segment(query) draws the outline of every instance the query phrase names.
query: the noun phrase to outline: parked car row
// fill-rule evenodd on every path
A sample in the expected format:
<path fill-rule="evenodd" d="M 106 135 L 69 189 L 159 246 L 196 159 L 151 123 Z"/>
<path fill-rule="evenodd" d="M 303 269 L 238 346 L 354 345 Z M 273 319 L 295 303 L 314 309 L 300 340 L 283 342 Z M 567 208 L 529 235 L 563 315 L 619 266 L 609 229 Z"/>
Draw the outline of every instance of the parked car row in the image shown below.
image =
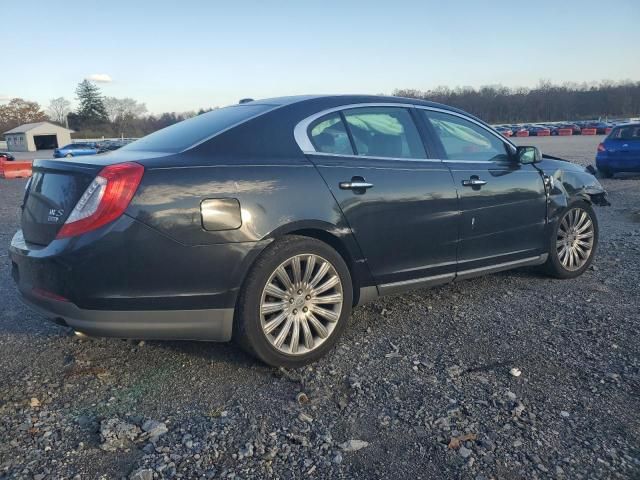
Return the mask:
<path fill-rule="evenodd" d="M 116 150 L 132 142 L 135 139 L 120 139 L 116 140 L 105 140 L 98 142 L 75 142 L 54 150 L 54 158 L 70 158 L 75 156 L 94 155 L 99 153 L 103 153 Z"/>
<path fill-rule="evenodd" d="M 626 121 L 607 122 L 597 121 L 577 121 L 573 122 L 526 124 L 511 124 L 495 125 L 496 130 L 506 137 L 517 136 L 554 136 L 561 135 L 560 130 L 571 130 L 571 135 L 581 135 L 583 129 L 594 129 L 596 134 L 607 134 L 616 126 Z"/>

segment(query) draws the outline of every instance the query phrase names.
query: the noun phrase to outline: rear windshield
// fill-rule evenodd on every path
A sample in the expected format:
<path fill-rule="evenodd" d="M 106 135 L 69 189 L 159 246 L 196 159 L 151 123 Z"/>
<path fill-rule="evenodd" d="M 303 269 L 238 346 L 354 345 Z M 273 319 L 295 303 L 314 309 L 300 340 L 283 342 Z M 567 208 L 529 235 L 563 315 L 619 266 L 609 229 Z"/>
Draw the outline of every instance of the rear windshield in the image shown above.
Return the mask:
<path fill-rule="evenodd" d="M 256 105 L 237 105 L 218 109 L 208 112 L 170 126 L 146 136 L 121 148 L 121 150 L 146 151 L 167 152 L 172 153 L 179 152 L 222 131 L 227 128 L 274 108 L 274 105 L 260 104 Z"/>
<path fill-rule="evenodd" d="M 631 140 L 640 140 L 640 125 L 629 125 L 615 128 L 610 134 L 609 137 L 610 139 Z"/>

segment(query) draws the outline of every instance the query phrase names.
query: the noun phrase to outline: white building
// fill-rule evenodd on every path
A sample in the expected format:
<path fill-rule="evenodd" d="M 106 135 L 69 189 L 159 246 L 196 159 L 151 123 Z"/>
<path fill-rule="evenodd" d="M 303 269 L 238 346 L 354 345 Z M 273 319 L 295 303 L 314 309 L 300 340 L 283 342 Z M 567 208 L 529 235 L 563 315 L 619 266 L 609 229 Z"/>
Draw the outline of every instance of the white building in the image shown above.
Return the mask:
<path fill-rule="evenodd" d="M 43 150 L 48 150 L 64 146 L 72 142 L 70 134 L 74 131 L 48 122 L 40 122 L 21 125 L 4 133 L 8 151 L 21 152 Z"/>

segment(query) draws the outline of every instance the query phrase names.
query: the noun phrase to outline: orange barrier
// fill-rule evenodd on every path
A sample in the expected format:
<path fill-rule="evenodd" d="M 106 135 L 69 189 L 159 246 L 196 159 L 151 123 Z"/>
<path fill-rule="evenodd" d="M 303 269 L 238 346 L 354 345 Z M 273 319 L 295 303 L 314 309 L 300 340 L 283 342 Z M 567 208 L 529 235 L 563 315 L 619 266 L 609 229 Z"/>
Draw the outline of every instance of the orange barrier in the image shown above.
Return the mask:
<path fill-rule="evenodd" d="M 550 136 L 550 130 L 546 129 L 542 130 L 540 130 L 537 132 L 537 136 Z"/>
<path fill-rule="evenodd" d="M 581 134 L 584 135 L 596 135 L 597 131 L 597 129 L 595 128 L 584 128 L 581 130 Z"/>
<path fill-rule="evenodd" d="M 561 136 L 569 136 L 573 135 L 573 129 L 569 128 L 558 129 L 558 135 Z"/>
<path fill-rule="evenodd" d="M 516 137 L 529 137 L 529 131 L 525 130 L 521 130 L 516 133 Z"/>
<path fill-rule="evenodd" d="M 32 174 L 32 162 L 26 161 L 12 161 L 0 160 L 0 178 L 10 179 L 15 178 L 29 178 Z"/>
<path fill-rule="evenodd" d="M 606 135 L 610 134 L 613 129 L 612 127 L 609 127 L 605 128 L 605 134 L 608 134 Z"/>

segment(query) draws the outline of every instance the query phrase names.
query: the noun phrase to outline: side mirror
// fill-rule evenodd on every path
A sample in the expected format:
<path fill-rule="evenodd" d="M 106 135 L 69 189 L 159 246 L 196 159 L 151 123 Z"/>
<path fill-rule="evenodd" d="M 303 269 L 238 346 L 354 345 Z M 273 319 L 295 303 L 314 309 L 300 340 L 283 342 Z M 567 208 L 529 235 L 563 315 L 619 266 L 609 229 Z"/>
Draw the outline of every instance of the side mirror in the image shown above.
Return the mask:
<path fill-rule="evenodd" d="M 531 164 L 539 162 L 542 160 L 542 154 L 538 148 L 533 146 L 518 146 L 516 150 L 516 157 L 518 161 L 522 164 Z"/>

